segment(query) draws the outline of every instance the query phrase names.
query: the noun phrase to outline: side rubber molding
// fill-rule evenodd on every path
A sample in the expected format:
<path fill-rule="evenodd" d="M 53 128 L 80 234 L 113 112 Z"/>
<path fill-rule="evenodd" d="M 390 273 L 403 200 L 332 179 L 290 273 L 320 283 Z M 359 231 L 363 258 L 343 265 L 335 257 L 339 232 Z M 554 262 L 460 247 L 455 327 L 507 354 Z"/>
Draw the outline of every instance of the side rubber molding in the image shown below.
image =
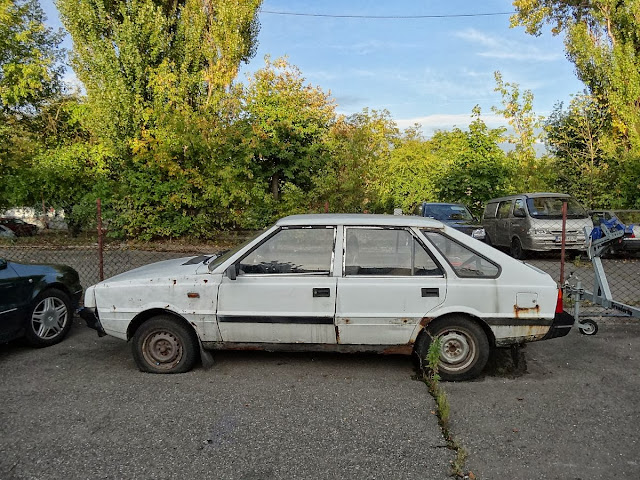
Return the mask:
<path fill-rule="evenodd" d="M 575 318 L 570 314 L 565 311 L 563 311 L 555 314 L 552 325 L 548 332 L 543 339 L 544 340 L 566 336 L 575 322 Z"/>
<path fill-rule="evenodd" d="M 100 322 L 98 317 L 96 308 L 91 308 L 85 307 L 80 309 L 78 313 L 81 318 L 84 319 L 88 327 L 93 329 L 97 331 L 99 337 L 105 336 L 106 334 Z"/>

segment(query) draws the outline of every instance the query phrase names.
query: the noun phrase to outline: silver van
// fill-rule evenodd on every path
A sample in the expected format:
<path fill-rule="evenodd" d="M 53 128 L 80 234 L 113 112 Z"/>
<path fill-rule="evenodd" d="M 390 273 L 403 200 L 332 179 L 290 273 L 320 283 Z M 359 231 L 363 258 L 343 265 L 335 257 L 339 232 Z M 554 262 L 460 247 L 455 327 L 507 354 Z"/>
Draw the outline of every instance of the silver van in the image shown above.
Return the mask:
<path fill-rule="evenodd" d="M 586 210 L 571 195 L 558 193 L 528 193 L 508 196 L 490 200 L 484 209 L 483 224 L 486 233 L 485 242 L 496 247 L 508 247 L 513 258 L 525 258 L 527 251 L 547 251 L 560 249 L 562 240 L 562 204 L 567 201 L 566 248 L 574 250 L 585 250 L 585 242 L 584 227 L 594 227 Z"/>

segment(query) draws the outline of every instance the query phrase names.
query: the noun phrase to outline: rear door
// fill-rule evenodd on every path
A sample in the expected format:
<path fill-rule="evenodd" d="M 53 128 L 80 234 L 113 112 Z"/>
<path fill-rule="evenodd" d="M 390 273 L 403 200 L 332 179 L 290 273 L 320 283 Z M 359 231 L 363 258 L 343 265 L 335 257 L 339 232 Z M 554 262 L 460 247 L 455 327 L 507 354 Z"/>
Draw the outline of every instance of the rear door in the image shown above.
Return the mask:
<path fill-rule="evenodd" d="M 428 312 L 444 301 L 446 294 L 446 280 L 442 270 L 428 250 L 409 228 L 344 227 L 343 246 L 343 277 L 338 279 L 338 293 L 336 311 L 336 328 L 338 332 L 338 344 L 403 345 L 409 342 L 416 326 Z"/>
<path fill-rule="evenodd" d="M 234 281 L 224 275 L 221 282 L 218 295 L 217 318 L 221 336 L 224 342 L 268 343 L 336 343 L 334 323 L 337 279 L 332 274 L 336 227 L 332 226 L 317 227 L 283 227 L 279 229 L 236 262 L 237 276 Z"/>

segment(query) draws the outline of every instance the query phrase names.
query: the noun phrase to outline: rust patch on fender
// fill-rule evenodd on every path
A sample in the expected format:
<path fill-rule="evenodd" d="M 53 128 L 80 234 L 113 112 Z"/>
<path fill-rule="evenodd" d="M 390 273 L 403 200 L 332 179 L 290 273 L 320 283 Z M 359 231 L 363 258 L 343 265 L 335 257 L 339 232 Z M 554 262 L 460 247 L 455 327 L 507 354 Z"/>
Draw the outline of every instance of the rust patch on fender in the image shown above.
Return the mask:
<path fill-rule="evenodd" d="M 173 281 L 173 285 L 176 285 L 177 281 L 175 278 Z"/>
<path fill-rule="evenodd" d="M 518 305 L 514 305 L 514 312 L 515 318 L 520 318 L 520 314 L 523 313 L 534 313 L 535 315 L 539 315 L 540 311 L 540 307 L 541 306 L 537 305 L 534 307 L 529 308 L 523 307 L 519 307 Z"/>
<path fill-rule="evenodd" d="M 208 279 L 205 279 L 203 280 L 205 284 L 208 283 Z"/>
<path fill-rule="evenodd" d="M 335 330 L 336 340 L 339 345 L 340 343 L 340 336 L 339 329 L 338 325 L 335 325 Z"/>
<path fill-rule="evenodd" d="M 386 348 L 382 351 L 382 354 L 387 355 L 397 354 L 398 355 L 411 355 L 413 351 L 413 344 L 408 344 L 406 345 L 397 345 Z"/>
<path fill-rule="evenodd" d="M 418 325 L 418 331 L 420 331 L 426 327 L 434 318 L 432 317 L 423 317 L 420 321 Z"/>

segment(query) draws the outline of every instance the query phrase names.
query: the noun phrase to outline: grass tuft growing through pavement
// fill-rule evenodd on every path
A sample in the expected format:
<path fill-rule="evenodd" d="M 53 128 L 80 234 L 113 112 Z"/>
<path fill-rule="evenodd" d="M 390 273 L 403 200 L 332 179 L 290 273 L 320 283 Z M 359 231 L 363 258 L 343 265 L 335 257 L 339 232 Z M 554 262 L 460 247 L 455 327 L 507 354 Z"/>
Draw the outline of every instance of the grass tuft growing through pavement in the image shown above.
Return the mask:
<path fill-rule="evenodd" d="M 468 478 L 474 474 L 466 475 L 464 470 L 467 453 L 461 444 L 453 435 L 449 428 L 450 410 L 450 405 L 446 393 L 440 384 L 439 365 L 442 342 L 441 338 L 433 338 L 426 357 L 427 363 L 427 369 L 423 371 L 423 380 L 427 384 L 430 393 L 435 400 L 437 409 L 436 413 L 440 427 L 448 448 L 455 452 L 456 456 L 451 464 L 452 470 L 452 476 L 460 478 Z"/>

